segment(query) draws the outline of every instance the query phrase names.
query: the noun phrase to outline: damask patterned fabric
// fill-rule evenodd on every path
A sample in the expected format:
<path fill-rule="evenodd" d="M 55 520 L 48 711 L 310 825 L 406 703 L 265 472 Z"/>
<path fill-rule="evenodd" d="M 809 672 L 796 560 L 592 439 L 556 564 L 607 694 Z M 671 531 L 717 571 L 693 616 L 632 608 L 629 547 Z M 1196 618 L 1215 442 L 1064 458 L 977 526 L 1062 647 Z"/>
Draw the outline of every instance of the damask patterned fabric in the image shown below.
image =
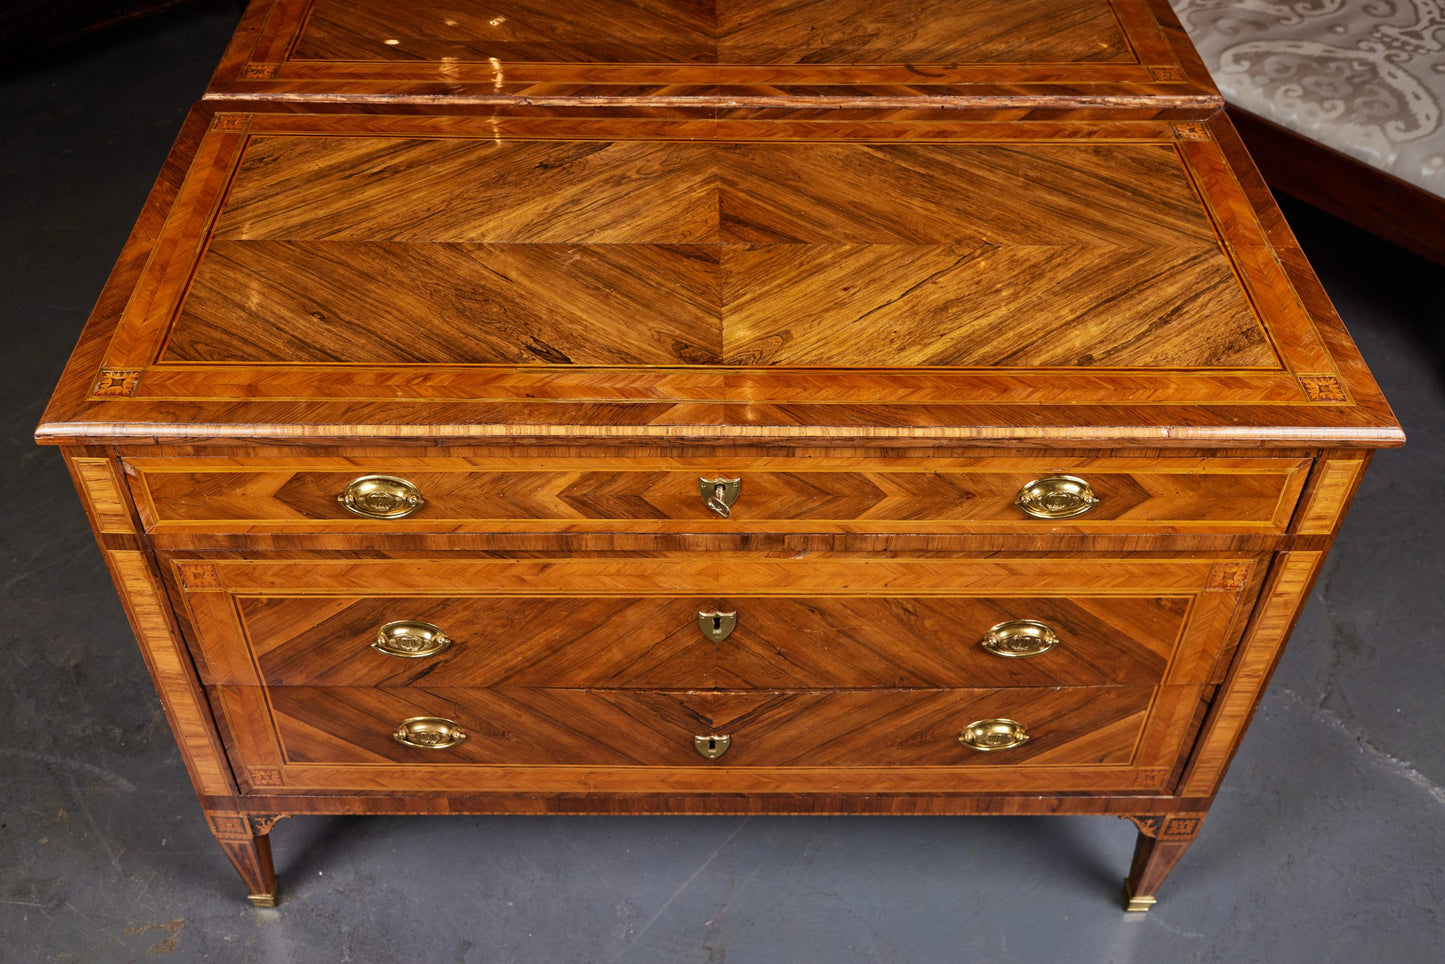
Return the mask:
<path fill-rule="evenodd" d="M 1228 102 L 1392 174 L 1431 193 L 1445 197 L 1445 11 L 1445 0 L 1170 0 Z"/>

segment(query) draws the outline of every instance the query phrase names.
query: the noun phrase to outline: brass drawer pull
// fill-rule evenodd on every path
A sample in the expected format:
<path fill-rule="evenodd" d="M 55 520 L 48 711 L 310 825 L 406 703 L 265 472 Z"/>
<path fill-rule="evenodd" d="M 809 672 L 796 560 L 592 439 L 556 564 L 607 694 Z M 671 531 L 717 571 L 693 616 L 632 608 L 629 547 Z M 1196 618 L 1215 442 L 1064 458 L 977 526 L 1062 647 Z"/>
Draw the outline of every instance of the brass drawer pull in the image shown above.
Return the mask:
<path fill-rule="evenodd" d="M 368 518 L 388 520 L 406 517 L 420 509 L 425 502 L 416 486 L 407 480 L 383 475 L 373 475 L 358 478 L 352 481 L 337 498 L 351 513 Z"/>
<path fill-rule="evenodd" d="M 982 647 L 996 655 L 1013 658 L 1036 656 L 1047 652 L 1056 646 L 1060 641 L 1053 629 L 1046 624 L 1035 620 L 1010 620 L 990 627 L 981 643 Z"/>
<path fill-rule="evenodd" d="M 698 753 L 709 760 L 716 760 L 728 751 L 731 743 L 731 735 L 696 735 L 694 739 L 694 745 Z"/>
<path fill-rule="evenodd" d="M 964 728 L 959 738 L 960 742 L 973 749 L 988 752 L 1011 749 L 1022 745 L 1030 739 L 1023 725 L 1013 720 L 998 718 L 973 722 Z"/>
<path fill-rule="evenodd" d="M 1066 519 L 1079 516 L 1091 510 L 1100 501 L 1087 481 L 1073 476 L 1061 475 L 1037 479 L 1026 484 L 1019 491 L 1015 505 L 1029 516 L 1042 519 Z"/>
<path fill-rule="evenodd" d="M 441 653 L 452 644 L 452 640 L 443 633 L 439 627 L 425 622 L 409 620 L 388 622 L 379 628 L 371 647 L 384 654 L 397 657 L 412 658 L 430 657 Z"/>
<path fill-rule="evenodd" d="M 430 749 L 443 749 L 457 745 L 467 739 L 467 734 L 459 728 L 458 724 L 448 719 L 431 717 L 414 717 L 403 721 L 392 735 L 396 741 L 410 747 Z"/>
<path fill-rule="evenodd" d="M 730 518 L 731 508 L 739 497 L 741 478 L 717 478 L 713 479 L 699 478 L 700 494 L 708 508 L 723 518 Z"/>
<path fill-rule="evenodd" d="M 720 642 L 726 639 L 738 625 L 737 612 L 703 611 L 698 613 L 698 624 L 704 636 L 712 642 Z"/>

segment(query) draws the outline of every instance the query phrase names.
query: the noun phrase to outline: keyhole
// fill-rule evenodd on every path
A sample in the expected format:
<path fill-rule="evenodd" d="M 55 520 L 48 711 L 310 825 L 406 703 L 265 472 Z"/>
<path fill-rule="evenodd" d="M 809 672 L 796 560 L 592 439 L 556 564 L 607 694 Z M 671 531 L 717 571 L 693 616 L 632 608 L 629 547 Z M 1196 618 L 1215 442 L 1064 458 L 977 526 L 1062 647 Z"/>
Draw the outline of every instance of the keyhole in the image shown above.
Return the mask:
<path fill-rule="evenodd" d="M 707 736 L 697 735 L 694 739 L 694 746 L 698 753 L 709 760 L 716 760 L 729 750 L 731 739 L 729 735 L 711 735 Z"/>
<path fill-rule="evenodd" d="M 698 611 L 698 629 L 705 637 L 715 643 L 720 642 L 728 637 L 737 625 L 737 612 L 707 611 Z"/>

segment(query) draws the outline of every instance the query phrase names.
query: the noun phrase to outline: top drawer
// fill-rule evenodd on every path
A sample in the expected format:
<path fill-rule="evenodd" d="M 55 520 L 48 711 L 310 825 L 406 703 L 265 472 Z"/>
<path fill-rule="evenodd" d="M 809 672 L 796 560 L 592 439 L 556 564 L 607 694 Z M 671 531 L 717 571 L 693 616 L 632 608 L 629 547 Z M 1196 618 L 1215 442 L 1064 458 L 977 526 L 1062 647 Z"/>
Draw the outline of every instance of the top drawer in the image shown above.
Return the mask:
<path fill-rule="evenodd" d="M 357 531 L 465 532 L 469 531 L 802 532 L 1051 533 L 1055 532 L 1174 533 L 1284 533 L 1310 464 L 1308 459 L 1184 458 L 1001 458 L 901 459 L 781 458 L 763 459 L 599 458 L 465 458 L 129 459 L 126 463 L 146 529 L 174 532 Z"/>

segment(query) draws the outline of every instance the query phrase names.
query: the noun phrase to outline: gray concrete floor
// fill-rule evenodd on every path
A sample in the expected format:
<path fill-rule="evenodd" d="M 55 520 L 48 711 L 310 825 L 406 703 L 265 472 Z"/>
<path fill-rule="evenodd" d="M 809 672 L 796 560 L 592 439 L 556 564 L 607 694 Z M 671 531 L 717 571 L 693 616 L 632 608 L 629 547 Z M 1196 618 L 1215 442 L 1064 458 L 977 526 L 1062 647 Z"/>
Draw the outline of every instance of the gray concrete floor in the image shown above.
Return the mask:
<path fill-rule="evenodd" d="M 254 910 L 204 825 L 142 664 L 57 455 L 29 441 L 43 404 L 188 106 L 200 93 L 233 25 L 233 5 L 213 2 L 0 73 L 4 139 L 0 154 L 0 315 L 5 367 L 0 382 L 0 626 L 5 626 L 0 755 L 0 961 L 319 961 L 754 962 L 1110 961 L 1437 962 L 1445 958 L 1445 777 L 1441 503 L 1445 473 L 1445 273 L 1297 204 L 1287 208 L 1306 248 L 1404 422 L 1411 444 L 1378 458 L 1204 832 L 1147 916 L 1123 915 L 1116 901 L 1133 840 L 1132 826 L 1111 818 L 371 818 L 302 818 L 283 822 L 273 835 L 285 899 L 278 910 Z"/>

